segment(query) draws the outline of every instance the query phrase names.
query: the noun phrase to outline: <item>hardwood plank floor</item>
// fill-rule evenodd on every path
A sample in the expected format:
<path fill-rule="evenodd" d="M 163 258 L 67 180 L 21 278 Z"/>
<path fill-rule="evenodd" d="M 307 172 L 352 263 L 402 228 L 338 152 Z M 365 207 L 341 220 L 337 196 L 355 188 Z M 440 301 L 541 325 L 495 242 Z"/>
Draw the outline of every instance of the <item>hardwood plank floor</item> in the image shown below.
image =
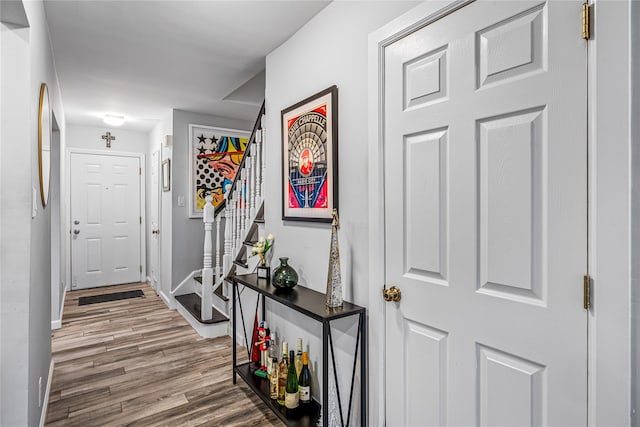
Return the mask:
<path fill-rule="evenodd" d="M 232 352 L 230 336 L 213 339 L 202 339 L 176 311 L 170 311 L 150 287 L 142 282 L 125 285 L 69 292 L 66 296 L 62 328 L 53 332 L 52 345 L 54 368 L 46 421 L 47 426 L 231 426 L 280 426 L 284 425 L 240 379 L 233 386 L 231 366 Z M 146 297 L 78 306 L 79 297 L 131 290 L 142 289 Z"/>

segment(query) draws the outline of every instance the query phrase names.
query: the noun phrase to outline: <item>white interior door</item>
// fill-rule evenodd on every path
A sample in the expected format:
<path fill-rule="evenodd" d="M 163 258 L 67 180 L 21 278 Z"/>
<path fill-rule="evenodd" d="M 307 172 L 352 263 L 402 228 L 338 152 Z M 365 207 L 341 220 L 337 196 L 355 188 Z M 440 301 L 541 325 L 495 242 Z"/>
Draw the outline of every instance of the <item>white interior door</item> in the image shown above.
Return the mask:
<path fill-rule="evenodd" d="M 398 285 L 402 300 L 386 304 L 386 414 L 388 426 L 465 425 L 587 425 L 587 313 L 582 304 L 583 275 L 587 274 L 587 235 L 586 42 L 580 38 L 580 1 L 476 1 L 413 32 L 385 49 L 384 112 L 386 286 Z"/>
<path fill-rule="evenodd" d="M 141 281 L 141 238 L 140 161 L 138 157 L 134 157 L 72 153 L 70 175 L 71 182 L 72 280 L 72 289 L 78 289 Z"/>
<path fill-rule="evenodd" d="M 159 242 L 160 236 L 159 218 L 160 182 L 159 178 L 160 162 L 160 151 L 156 151 L 152 153 L 151 166 L 151 184 L 150 215 L 151 229 L 152 231 L 150 241 L 150 268 L 149 266 L 151 284 L 158 294 L 159 291 L 160 264 L 159 251 L 160 246 Z"/>

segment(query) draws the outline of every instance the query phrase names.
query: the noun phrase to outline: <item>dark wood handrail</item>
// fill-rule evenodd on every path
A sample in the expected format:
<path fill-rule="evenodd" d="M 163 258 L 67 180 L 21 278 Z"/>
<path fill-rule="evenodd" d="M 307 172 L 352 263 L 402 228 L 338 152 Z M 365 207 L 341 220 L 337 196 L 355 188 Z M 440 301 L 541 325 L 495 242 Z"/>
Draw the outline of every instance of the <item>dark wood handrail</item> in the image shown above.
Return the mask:
<path fill-rule="evenodd" d="M 261 121 L 265 111 L 265 102 L 264 100 L 259 111 L 258 117 L 255 123 L 249 140 L 247 144 L 247 149 L 245 149 L 243 156 L 237 170 L 237 172 L 231 185 L 230 190 L 225 196 L 223 200 L 215 209 L 215 213 L 214 213 L 216 217 L 226 206 L 227 200 L 230 196 L 231 192 L 235 187 L 240 175 L 241 170 L 244 168 L 246 158 L 250 155 L 249 154 L 251 144 L 255 142 L 255 136 L 258 129 L 261 128 Z M 264 146 L 263 151 L 264 153 Z"/>

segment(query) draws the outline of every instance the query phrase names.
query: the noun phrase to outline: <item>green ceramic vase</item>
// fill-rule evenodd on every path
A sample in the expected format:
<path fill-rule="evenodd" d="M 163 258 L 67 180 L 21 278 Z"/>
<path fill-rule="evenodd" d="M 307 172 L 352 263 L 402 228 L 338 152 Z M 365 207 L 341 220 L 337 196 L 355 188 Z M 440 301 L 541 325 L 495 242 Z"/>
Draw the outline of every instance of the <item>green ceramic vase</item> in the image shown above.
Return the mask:
<path fill-rule="evenodd" d="M 282 289 L 290 289 L 297 285 L 298 279 L 298 274 L 292 267 L 288 265 L 288 257 L 280 257 L 280 264 L 274 271 L 271 283 L 277 288 Z"/>

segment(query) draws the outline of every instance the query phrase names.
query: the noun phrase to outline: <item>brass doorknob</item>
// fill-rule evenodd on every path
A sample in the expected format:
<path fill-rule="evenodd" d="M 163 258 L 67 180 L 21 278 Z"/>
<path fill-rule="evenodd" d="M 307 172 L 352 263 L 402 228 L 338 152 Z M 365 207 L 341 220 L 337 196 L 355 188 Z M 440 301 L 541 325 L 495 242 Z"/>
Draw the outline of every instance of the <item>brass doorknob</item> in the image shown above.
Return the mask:
<path fill-rule="evenodd" d="M 401 293 L 400 289 L 396 286 L 392 286 L 391 288 L 387 289 L 383 289 L 383 296 L 385 301 L 390 302 L 399 302 L 401 299 Z"/>

